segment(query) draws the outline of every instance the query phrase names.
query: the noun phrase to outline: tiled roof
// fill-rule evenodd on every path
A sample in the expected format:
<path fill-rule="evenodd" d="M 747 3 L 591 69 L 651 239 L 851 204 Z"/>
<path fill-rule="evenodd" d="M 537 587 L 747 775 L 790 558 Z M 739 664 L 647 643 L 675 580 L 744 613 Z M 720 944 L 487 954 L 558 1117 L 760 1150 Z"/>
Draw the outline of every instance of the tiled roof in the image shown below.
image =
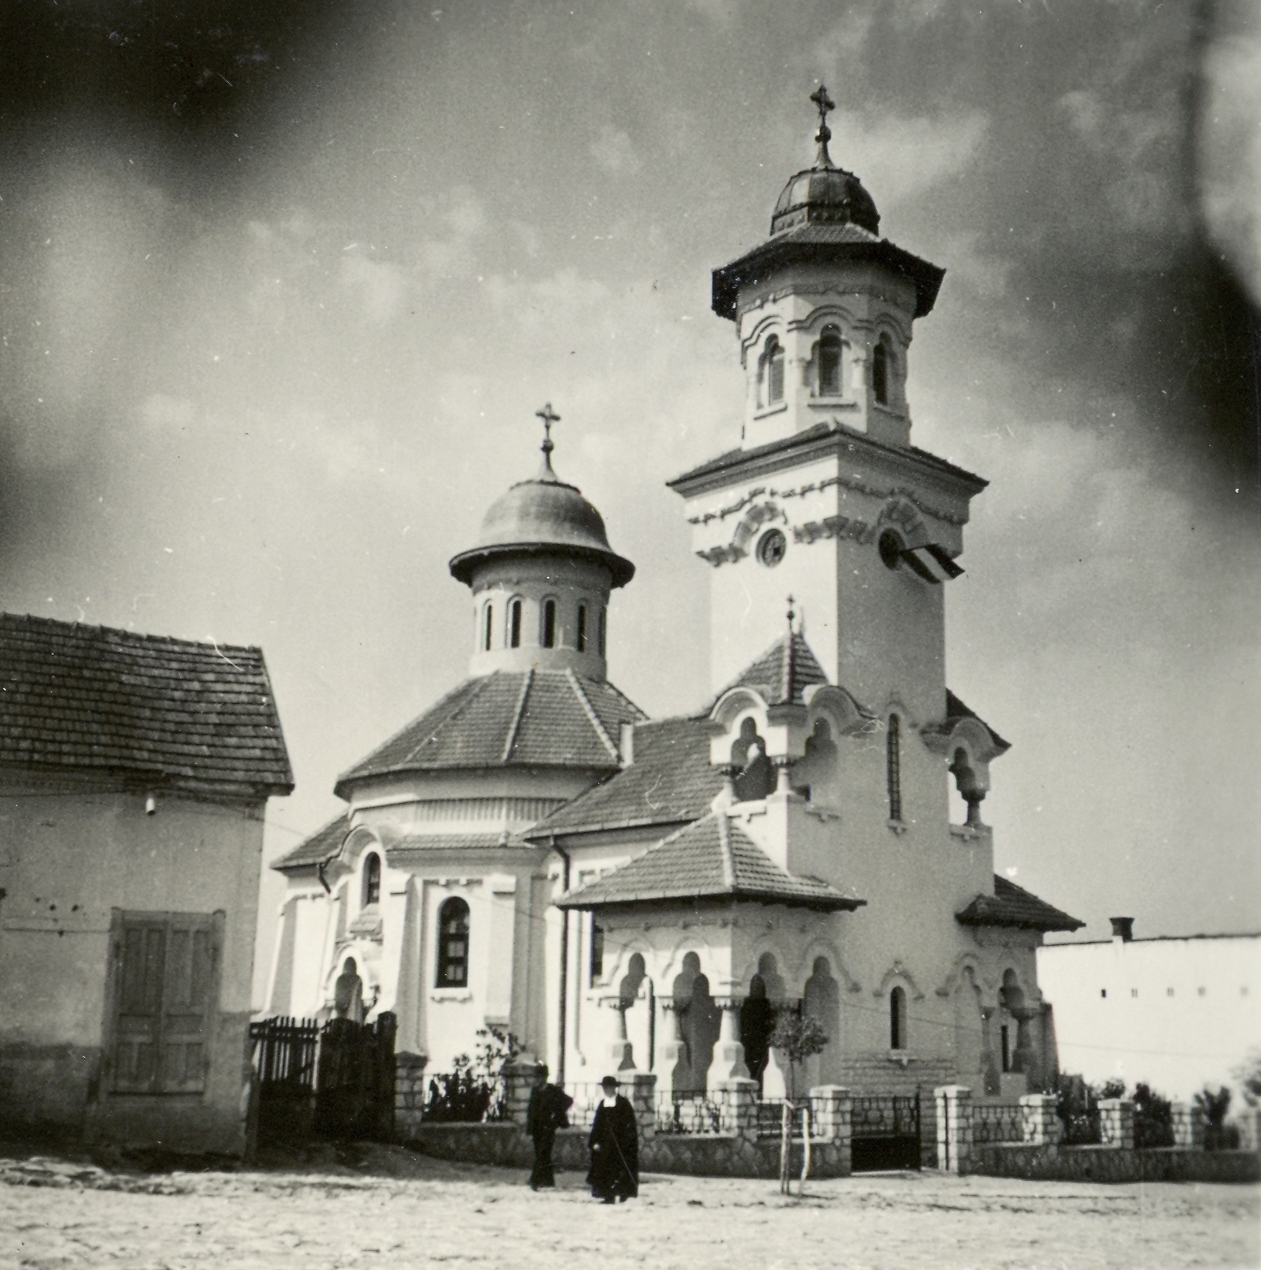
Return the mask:
<path fill-rule="evenodd" d="M 633 763 L 582 794 L 541 821 L 528 834 L 534 841 L 586 831 L 656 825 L 675 825 L 702 817 L 722 787 L 722 777 L 710 764 L 709 738 L 705 719 L 677 718 L 637 723 L 633 735 Z"/>
<path fill-rule="evenodd" d="M 644 714 L 611 684 L 562 670 L 534 670 L 522 672 L 499 672 L 466 681 L 339 778 L 334 792 L 345 798 L 351 782 L 392 773 L 424 770 L 499 767 L 565 767 L 604 771 L 617 767 L 620 723 L 642 721 Z"/>
<path fill-rule="evenodd" d="M 349 830 L 349 816 L 344 813 L 336 817 L 296 847 L 271 863 L 270 867 L 279 871 L 318 863 L 327 859 L 338 851 Z"/>
<path fill-rule="evenodd" d="M 851 449 L 870 450 L 903 456 L 909 453 L 927 466 L 971 485 L 974 493 L 983 490 L 989 483 L 982 478 L 918 447 L 902 447 L 879 441 L 865 434 L 856 432 L 835 421 L 823 421 L 792 435 L 746 449 L 737 447 L 701 464 L 666 482 L 669 488 L 678 488 L 696 479 L 721 473 L 730 468 L 782 452 L 789 455 L 831 435 Z"/>
<path fill-rule="evenodd" d="M 42 770 L 71 769 L 133 773 L 155 783 L 245 787 L 260 793 L 289 793 L 294 781 L 262 652 L 258 648 L 207 644 L 29 616 L 0 614 L 0 761 Z"/>
<path fill-rule="evenodd" d="M 1003 751 L 1010 749 L 1010 744 L 948 688 L 946 694 L 946 718 L 944 724 L 931 729 L 948 733 L 958 718 L 973 718 L 983 725 L 989 732 L 996 746 Z"/>
<path fill-rule="evenodd" d="M 492 849 L 535 850 L 534 845 L 526 842 L 518 835 L 500 832 L 408 834 L 399 832 L 396 827 L 387 824 L 373 827 L 387 850 L 387 858 L 392 859 L 396 853 L 417 851 L 426 853 L 461 852 Z M 349 829 L 348 817 L 342 814 L 291 851 L 272 863 L 271 868 L 281 871 L 317 864 L 335 855 L 340 849 Z"/>
<path fill-rule="evenodd" d="M 790 644 L 787 632 L 719 693 L 720 697 L 733 688 L 742 686 L 756 690 L 769 705 L 789 703 L 802 704 L 805 687 L 827 683 L 827 676 L 802 634 L 794 631 Z"/>
<path fill-rule="evenodd" d="M 676 832 L 637 857 L 609 873 L 568 893 L 556 902 L 559 907 L 583 909 L 651 901 L 725 898 L 784 904 L 827 911 L 855 908 L 865 902 L 844 895 L 819 879 L 791 875 L 774 863 L 725 812 L 715 811 Z"/>
<path fill-rule="evenodd" d="M 1073 931 L 1086 924 L 1054 907 L 1000 875 L 994 875 L 995 892 L 993 896 L 977 895 L 965 909 L 955 916 L 964 925 L 1012 927 L 1043 931 Z"/>

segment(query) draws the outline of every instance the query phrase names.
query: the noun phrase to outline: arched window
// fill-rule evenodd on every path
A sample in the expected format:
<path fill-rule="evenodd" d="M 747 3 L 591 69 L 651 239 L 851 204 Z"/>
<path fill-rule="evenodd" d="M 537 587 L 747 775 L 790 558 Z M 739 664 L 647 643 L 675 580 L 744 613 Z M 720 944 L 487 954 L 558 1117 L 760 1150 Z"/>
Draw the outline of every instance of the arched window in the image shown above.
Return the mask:
<path fill-rule="evenodd" d="M 783 401 L 784 393 L 784 350 L 776 337 L 772 336 L 767 341 L 762 360 L 762 365 L 764 392 L 764 404 L 768 406 L 777 404 Z"/>
<path fill-rule="evenodd" d="M 873 351 L 872 372 L 872 386 L 875 399 L 879 404 L 888 404 L 889 396 L 890 363 L 891 357 L 886 338 L 882 336 Z"/>
<path fill-rule="evenodd" d="M 586 651 L 587 635 L 587 605 L 579 604 L 577 610 L 575 641 L 576 650 L 581 653 Z"/>
<path fill-rule="evenodd" d="M 589 968 L 589 983 L 594 986 L 597 981 L 603 977 L 603 971 L 605 936 L 604 928 L 597 923 L 593 921 L 591 932 Z"/>
<path fill-rule="evenodd" d="M 439 988 L 466 987 L 468 982 L 469 910 L 467 903 L 460 898 L 450 898 L 443 903 L 439 912 L 439 941 L 437 975 L 436 983 Z"/>
<path fill-rule="evenodd" d="M 607 610 L 602 607 L 599 614 L 598 631 L 598 653 L 603 658 L 606 654 L 606 618 Z"/>
<path fill-rule="evenodd" d="M 906 998 L 904 989 L 900 986 L 895 986 L 891 991 L 889 997 L 890 1025 L 890 1048 L 894 1050 L 903 1050 L 907 1048 Z"/>
<path fill-rule="evenodd" d="M 520 647 L 521 639 L 522 604 L 521 598 L 514 598 L 508 605 L 507 633 L 507 640 L 509 647 L 515 648 Z"/>
<path fill-rule="evenodd" d="M 490 650 L 492 646 L 493 624 L 493 606 L 488 600 L 483 608 L 482 627 L 482 650 Z"/>
<path fill-rule="evenodd" d="M 829 325 L 824 330 L 818 344 L 817 354 L 818 364 L 818 393 L 820 397 L 838 396 L 842 395 L 842 343 L 838 328 Z"/>
<path fill-rule="evenodd" d="M 557 607 L 555 599 L 548 599 L 543 602 L 541 620 L 541 645 L 546 648 L 553 648 L 556 644 L 556 619 Z"/>
<path fill-rule="evenodd" d="M 381 860 L 379 855 L 373 851 L 365 858 L 362 875 L 362 905 L 366 906 L 378 903 L 380 898 Z"/>
<path fill-rule="evenodd" d="M 889 819 L 896 821 L 902 821 L 902 806 L 900 784 L 900 719 L 895 713 L 889 716 L 887 732 L 887 782 L 889 809 Z"/>

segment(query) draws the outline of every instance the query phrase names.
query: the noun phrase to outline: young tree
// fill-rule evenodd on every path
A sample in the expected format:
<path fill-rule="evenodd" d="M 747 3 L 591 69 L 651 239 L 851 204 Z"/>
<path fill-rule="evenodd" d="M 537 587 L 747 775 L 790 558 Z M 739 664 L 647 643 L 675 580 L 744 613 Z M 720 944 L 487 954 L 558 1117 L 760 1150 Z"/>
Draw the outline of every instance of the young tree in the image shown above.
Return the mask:
<path fill-rule="evenodd" d="M 782 1114 L 780 1188 L 783 1193 L 789 1193 L 789 1175 L 791 1148 L 791 1119 L 795 1104 L 795 1088 L 797 1068 L 810 1057 L 821 1052 L 830 1040 L 816 1019 L 792 1010 L 783 1010 L 778 1015 L 768 1044 L 789 1061 L 788 1097 L 784 1103 Z M 810 1161 L 810 1140 L 808 1108 L 803 1118 L 803 1145 L 804 1155 L 799 1194 L 804 1191 L 804 1182 L 808 1174 Z"/>

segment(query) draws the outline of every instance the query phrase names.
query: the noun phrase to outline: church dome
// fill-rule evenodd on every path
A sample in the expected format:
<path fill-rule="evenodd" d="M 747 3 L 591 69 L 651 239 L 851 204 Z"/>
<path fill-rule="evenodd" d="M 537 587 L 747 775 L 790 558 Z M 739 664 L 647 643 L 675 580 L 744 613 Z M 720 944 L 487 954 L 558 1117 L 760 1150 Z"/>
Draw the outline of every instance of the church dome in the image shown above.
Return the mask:
<path fill-rule="evenodd" d="M 873 200 L 856 175 L 830 164 L 824 151 L 822 158 L 826 164 L 798 172 L 789 179 L 776 204 L 771 223 L 771 235 L 805 224 L 854 224 L 874 235 L 878 234 L 880 217 Z"/>
<path fill-rule="evenodd" d="M 514 554 L 567 555 L 598 562 L 609 568 L 613 587 L 624 586 L 635 574 L 634 564 L 612 551 L 601 514 L 574 486 L 561 481 L 550 466 L 551 439 L 544 443 L 544 461 L 538 477 L 515 483 L 491 505 L 484 517 L 475 547 L 456 555 L 449 563 L 450 572 L 459 580 L 470 585 L 473 572 L 482 561 Z"/>

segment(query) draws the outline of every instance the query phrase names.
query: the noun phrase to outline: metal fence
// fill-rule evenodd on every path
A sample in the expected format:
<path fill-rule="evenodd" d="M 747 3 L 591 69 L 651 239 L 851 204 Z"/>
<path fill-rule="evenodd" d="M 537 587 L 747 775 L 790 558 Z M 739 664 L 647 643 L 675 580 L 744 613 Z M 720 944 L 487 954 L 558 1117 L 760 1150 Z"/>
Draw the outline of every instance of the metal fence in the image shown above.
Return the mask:
<path fill-rule="evenodd" d="M 703 1092 L 686 1093 L 661 1090 L 655 1096 L 655 1118 L 656 1132 L 660 1134 L 706 1134 L 721 1132 L 725 1098 L 729 1091 L 717 1090 L 710 1094 Z"/>
<path fill-rule="evenodd" d="M 1023 1140 L 1022 1111 L 1019 1103 L 993 1103 L 973 1102 L 972 1109 L 973 1142 L 977 1144 L 1019 1142 Z"/>
<path fill-rule="evenodd" d="M 757 1116 L 757 1131 L 759 1139 L 779 1139 L 782 1135 L 782 1117 L 785 1099 L 768 1099 L 759 1102 Z M 810 1105 L 802 1099 L 791 1105 L 790 1133 L 794 1140 L 798 1140 L 811 1129 L 811 1112 Z"/>
<path fill-rule="evenodd" d="M 919 1130 L 918 1098 L 913 1095 L 861 1095 L 853 1097 L 852 1108 L 851 1131 L 854 1138 L 872 1138 L 918 1136 Z"/>

